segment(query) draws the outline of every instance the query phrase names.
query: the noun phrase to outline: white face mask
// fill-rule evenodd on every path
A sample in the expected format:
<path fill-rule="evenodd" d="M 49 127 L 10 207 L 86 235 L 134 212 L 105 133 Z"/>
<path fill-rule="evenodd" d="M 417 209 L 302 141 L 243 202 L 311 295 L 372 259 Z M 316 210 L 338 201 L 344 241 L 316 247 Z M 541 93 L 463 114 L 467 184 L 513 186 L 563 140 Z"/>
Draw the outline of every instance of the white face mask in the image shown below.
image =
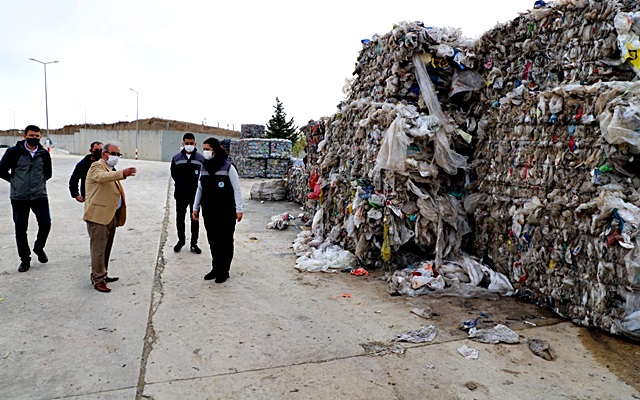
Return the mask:
<path fill-rule="evenodd" d="M 111 167 L 115 167 L 117 164 L 119 160 L 119 157 L 117 156 L 113 156 L 109 155 L 109 158 L 107 162 L 106 160 L 107 165 L 108 165 Z"/>
<path fill-rule="evenodd" d="M 204 158 L 208 160 L 212 158 L 213 156 L 213 152 L 210 150 L 204 150 L 203 153 Z"/>
<path fill-rule="evenodd" d="M 195 147 L 194 145 L 186 145 L 185 144 L 184 149 L 187 153 L 192 153 L 194 151 Z"/>

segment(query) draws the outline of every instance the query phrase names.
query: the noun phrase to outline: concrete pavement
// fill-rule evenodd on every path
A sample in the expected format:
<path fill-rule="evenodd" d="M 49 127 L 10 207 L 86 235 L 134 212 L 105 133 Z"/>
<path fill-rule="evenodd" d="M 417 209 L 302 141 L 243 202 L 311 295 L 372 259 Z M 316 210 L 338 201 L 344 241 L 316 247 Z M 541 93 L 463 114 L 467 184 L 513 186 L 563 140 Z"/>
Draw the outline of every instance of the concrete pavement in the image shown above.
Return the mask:
<path fill-rule="evenodd" d="M 614 372 L 596 352 L 585 330 L 557 318 L 549 312 L 513 299 L 490 300 L 450 298 L 435 299 L 390 297 L 377 272 L 365 278 L 341 274 L 301 273 L 294 269 L 295 257 L 289 247 L 299 230 L 274 231 L 264 229 L 271 215 L 297 211 L 296 204 L 249 201 L 248 196 L 252 181 L 244 181 L 245 219 L 237 225 L 235 257 L 230 280 L 222 285 L 201 279 L 211 264 L 204 227 L 201 223 L 201 255 L 171 250 L 177 239 L 168 163 L 122 160 L 118 168 L 136 165 L 140 174 L 123 182 L 129 203 L 127 225 L 117 231 L 109 272 L 120 277 L 109 294 L 97 293 L 90 284 L 88 239 L 80 205 L 68 194 L 67 180 L 78 157 L 53 153 L 54 177 L 48 185 L 53 221 L 52 232 L 46 249 L 50 260 L 46 265 L 33 260 L 30 272 L 19 273 L 6 181 L 0 184 L 0 398 L 12 399 L 274 399 L 513 399 L 640 399 L 639 387 L 626 375 Z M 491 316 L 487 326 L 506 321 L 518 334 L 548 339 L 559 357 L 551 363 L 533 355 L 525 345 L 486 345 L 466 340 L 466 333 L 457 329 L 460 321 L 477 316 L 481 312 Z M 366 356 L 361 344 L 376 342 L 391 343 L 398 333 L 432 323 L 439 329 L 434 343 L 418 345 L 404 344 L 406 355 Z M 632 378 L 640 353 L 640 346 L 615 342 L 625 350 Z M 428 321 L 408 312 L 411 307 L 429 306 L 440 315 Z M 467 360 L 456 352 L 463 343 L 480 351 L 478 360 Z M 30 224 L 30 242 L 35 239 L 36 225 L 34 217 Z"/>

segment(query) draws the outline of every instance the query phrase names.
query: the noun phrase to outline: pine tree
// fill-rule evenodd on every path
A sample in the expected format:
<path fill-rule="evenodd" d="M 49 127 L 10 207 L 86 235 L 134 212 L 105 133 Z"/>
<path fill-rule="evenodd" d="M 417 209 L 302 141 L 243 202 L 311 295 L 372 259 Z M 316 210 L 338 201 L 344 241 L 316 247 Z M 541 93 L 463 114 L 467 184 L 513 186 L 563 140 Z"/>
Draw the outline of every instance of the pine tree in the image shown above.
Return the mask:
<path fill-rule="evenodd" d="M 297 128 L 292 117 L 288 122 L 286 119 L 286 114 L 284 111 L 283 103 L 276 96 L 276 104 L 274 107 L 275 111 L 272 117 L 267 124 L 267 138 L 274 138 L 287 139 L 295 142 L 298 137 Z"/>

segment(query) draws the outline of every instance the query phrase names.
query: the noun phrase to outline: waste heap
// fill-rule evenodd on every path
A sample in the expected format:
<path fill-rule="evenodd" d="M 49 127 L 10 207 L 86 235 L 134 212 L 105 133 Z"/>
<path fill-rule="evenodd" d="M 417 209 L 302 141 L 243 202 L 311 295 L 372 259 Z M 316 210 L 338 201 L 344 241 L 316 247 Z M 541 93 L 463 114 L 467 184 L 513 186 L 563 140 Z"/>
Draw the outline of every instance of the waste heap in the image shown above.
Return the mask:
<path fill-rule="evenodd" d="M 640 18 L 638 1 L 564 1 L 540 8 L 485 33 L 476 44 L 478 66 L 488 85 L 469 115 L 478 141 L 473 164 L 478 179 L 469 186 L 464 206 L 475 218 L 475 251 L 494 260 L 497 269 L 521 285 L 521 293 L 586 326 L 598 326 L 610 332 L 640 338 L 640 254 L 638 236 L 640 225 L 640 181 L 637 155 L 640 151 L 640 83 L 631 81 L 640 76 L 635 51 L 639 48 Z"/>
<path fill-rule="evenodd" d="M 313 192 L 314 187 L 310 187 L 310 175 L 314 176 L 313 180 L 315 184 L 318 180 L 319 175 L 318 160 L 319 158 L 318 145 L 324 138 L 326 117 L 316 121 L 311 121 L 299 130 L 305 135 L 306 146 L 305 151 L 304 166 L 293 166 L 289 171 L 287 177 L 287 200 L 296 202 L 304 206 L 306 212 L 313 215 L 317 208 L 317 198 L 313 195 L 309 198 L 310 192 Z"/>
<path fill-rule="evenodd" d="M 234 143 L 234 157 L 236 166 L 241 177 L 246 178 L 283 178 L 287 173 L 291 160 L 291 151 L 292 145 L 291 141 L 283 139 L 254 139 L 240 139 Z"/>
<path fill-rule="evenodd" d="M 437 268 L 447 256 L 459 256 L 465 235 L 471 231 L 460 200 L 468 159 L 454 150 L 454 143 L 462 142 L 461 151 L 469 144 L 460 138 L 470 138 L 458 126 L 467 127 L 463 112 L 473 95 L 473 91 L 484 88 L 484 79 L 470 68 L 474 66 L 474 55 L 471 49 L 472 42 L 462 37 L 458 28 L 426 28 L 420 23 L 400 23 L 391 32 L 365 41 L 356 65 L 355 78 L 337 112 L 325 124 L 325 139 L 317 145 L 320 156 L 318 163 L 323 233 L 327 240 L 353 252 L 361 265 L 383 267 L 408 265 L 406 257 L 417 254 L 434 258 Z M 456 89 L 455 94 L 448 91 L 452 83 Z"/>

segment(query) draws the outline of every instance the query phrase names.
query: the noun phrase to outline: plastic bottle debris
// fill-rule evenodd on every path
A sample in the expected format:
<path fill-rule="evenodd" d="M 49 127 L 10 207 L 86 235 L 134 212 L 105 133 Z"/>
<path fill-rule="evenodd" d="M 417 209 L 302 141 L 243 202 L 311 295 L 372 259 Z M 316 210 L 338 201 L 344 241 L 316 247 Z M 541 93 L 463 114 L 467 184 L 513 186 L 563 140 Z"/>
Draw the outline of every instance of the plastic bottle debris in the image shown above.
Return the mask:
<path fill-rule="evenodd" d="M 430 325 L 416 330 L 403 332 L 399 334 L 396 340 L 398 342 L 402 341 L 414 343 L 419 343 L 430 342 L 434 340 L 437 334 L 436 326 Z"/>

